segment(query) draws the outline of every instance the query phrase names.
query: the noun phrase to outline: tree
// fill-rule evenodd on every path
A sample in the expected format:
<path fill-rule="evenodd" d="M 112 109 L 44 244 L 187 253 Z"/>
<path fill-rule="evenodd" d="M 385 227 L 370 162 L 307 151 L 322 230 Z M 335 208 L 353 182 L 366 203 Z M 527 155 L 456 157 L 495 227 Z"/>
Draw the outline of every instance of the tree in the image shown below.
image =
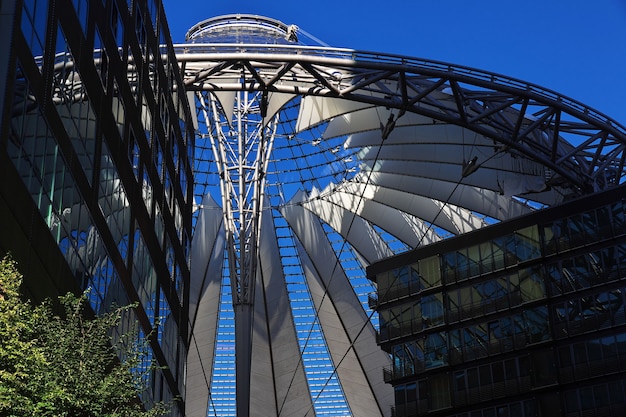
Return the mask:
<path fill-rule="evenodd" d="M 146 412 L 137 395 L 143 388 L 144 374 L 136 370 L 145 359 L 143 349 L 147 339 L 138 340 L 136 332 L 128 332 L 112 345 L 111 330 L 118 326 L 124 313 L 133 306 L 114 308 L 108 313 L 90 319 L 86 318 L 87 296 L 79 297 L 69 294 L 59 298 L 56 304 L 49 300 L 39 305 L 34 305 L 21 299 L 19 290 L 22 280 L 14 262 L 6 256 L 0 263 L 0 415 L 14 417 L 50 416 L 83 417 L 154 417 L 167 414 L 168 407 L 161 402 Z"/>

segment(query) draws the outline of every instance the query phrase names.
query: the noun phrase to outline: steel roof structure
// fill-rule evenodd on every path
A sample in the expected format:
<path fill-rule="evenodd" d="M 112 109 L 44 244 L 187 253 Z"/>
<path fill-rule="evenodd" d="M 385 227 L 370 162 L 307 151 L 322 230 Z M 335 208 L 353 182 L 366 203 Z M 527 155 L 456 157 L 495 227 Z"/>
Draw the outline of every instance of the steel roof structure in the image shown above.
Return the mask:
<path fill-rule="evenodd" d="M 542 87 L 486 71 L 416 58 L 327 47 L 296 27 L 255 15 L 230 15 L 202 21 L 187 33 L 187 43 L 174 46 L 188 93 L 196 103 L 198 131 L 194 153 L 195 161 L 196 219 L 191 262 L 191 347 L 189 351 L 186 407 L 189 416 L 221 415 L 304 416 L 388 416 L 393 402 L 392 388 L 384 383 L 382 369 L 391 359 L 376 346 L 376 317 L 366 301 L 375 288 L 365 278 L 364 267 L 392 254 L 516 217 L 579 196 L 616 186 L 624 181 L 626 134 L 624 126 L 583 104 Z"/>

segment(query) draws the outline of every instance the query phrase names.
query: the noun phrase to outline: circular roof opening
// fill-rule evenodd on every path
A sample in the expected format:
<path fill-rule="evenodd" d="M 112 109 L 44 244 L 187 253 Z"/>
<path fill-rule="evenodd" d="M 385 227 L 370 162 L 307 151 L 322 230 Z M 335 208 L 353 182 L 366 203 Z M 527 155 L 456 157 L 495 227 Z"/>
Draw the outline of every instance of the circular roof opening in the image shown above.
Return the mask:
<path fill-rule="evenodd" d="M 287 25 L 277 20 L 257 15 L 237 14 L 232 14 L 211 18 L 198 23 L 189 30 L 186 35 L 186 40 L 195 43 L 236 43 L 259 44 L 298 44 L 298 27 L 295 25 Z"/>

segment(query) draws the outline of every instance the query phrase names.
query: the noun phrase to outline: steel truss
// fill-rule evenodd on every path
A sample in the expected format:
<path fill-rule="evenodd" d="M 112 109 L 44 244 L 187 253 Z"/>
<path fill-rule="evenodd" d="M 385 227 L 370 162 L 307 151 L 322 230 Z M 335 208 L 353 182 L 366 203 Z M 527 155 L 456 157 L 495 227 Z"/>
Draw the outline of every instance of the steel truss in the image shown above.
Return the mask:
<path fill-rule="evenodd" d="M 220 178 L 220 185 L 229 264 L 230 280 L 237 331 L 236 335 L 237 355 L 236 359 L 238 398 L 238 415 L 244 416 L 248 414 L 250 389 L 249 373 L 242 370 L 249 370 L 251 360 L 253 308 L 256 271 L 257 267 L 261 217 L 264 198 L 265 181 L 263 179 L 267 170 L 275 134 L 276 123 L 265 123 L 265 112 L 258 107 L 264 100 L 244 91 L 237 93 L 234 109 L 236 124 L 232 125 L 220 117 L 221 113 L 218 109 L 219 103 L 215 96 L 197 91 L 196 97 L 205 120 L 205 124 L 214 128 L 208 130 L 207 135 L 210 141 Z"/>
<path fill-rule="evenodd" d="M 234 45 L 188 44 L 176 46 L 177 58 L 181 64 L 187 89 L 195 91 L 256 91 L 266 95 L 272 91 L 304 96 L 334 97 L 394 109 L 386 126 L 387 132 L 404 113 L 411 112 L 432 118 L 432 123 L 448 123 L 464 127 L 492 139 L 511 152 L 517 152 L 543 164 L 576 189 L 576 195 L 617 185 L 625 175 L 626 127 L 581 103 L 550 90 L 512 78 L 466 67 L 402 56 L 375 54 L 346 49 L 273 45 Z M 564 139 L 575 146 L 564 147 Z"/>

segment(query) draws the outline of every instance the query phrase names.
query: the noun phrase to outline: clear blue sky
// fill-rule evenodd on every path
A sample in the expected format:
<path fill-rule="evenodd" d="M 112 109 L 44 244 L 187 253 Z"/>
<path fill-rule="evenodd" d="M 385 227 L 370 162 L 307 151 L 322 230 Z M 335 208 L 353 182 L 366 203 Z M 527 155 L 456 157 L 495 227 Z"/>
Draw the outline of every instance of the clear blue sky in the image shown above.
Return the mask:
<path fill-rule="evenodd" d="M 204 19 L 230 13 L 248 13 L 266 16 L 297 26 L 331 46 L 398 54 L 443 61 L 507 75 L 543 86 L 580 101 L 626 125 L 626 0 L 455 0 L 439 1 L 402 0 L 370 1 L 313 0 L 307 1 L 243 0 L 163 0 L 174 42 L 182 42 L 189 27 Z"/>

